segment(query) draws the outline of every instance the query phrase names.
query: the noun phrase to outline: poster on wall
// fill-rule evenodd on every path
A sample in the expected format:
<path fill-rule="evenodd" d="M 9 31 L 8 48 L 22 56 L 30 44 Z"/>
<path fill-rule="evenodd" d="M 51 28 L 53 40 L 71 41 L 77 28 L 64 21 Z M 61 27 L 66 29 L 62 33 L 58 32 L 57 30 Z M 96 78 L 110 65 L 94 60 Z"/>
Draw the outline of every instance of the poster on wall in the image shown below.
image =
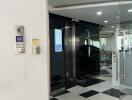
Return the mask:
<path fill-rule="evenodd" d="M 63 50 L 62 45 L 62 29 L 56 29 L 54 30 L 55 36 L 55 52 L 62 52 L 62 48 Z"/>

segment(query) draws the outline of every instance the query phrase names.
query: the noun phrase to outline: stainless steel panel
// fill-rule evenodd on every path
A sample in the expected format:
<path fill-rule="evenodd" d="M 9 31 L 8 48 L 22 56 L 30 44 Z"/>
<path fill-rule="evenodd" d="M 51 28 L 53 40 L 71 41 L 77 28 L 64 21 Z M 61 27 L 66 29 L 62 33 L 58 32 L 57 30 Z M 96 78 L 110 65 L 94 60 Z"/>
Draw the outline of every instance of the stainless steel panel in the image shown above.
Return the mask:
<path fill-rule="evenodd" d="M 73 21 L 72 28 L 72 43 L 73 49 L 72 47 L 73 51 L 73 78 L 76 79 L 76 35 L 75 31 L 76 33 L 75 28 L 75 23 Z"/>

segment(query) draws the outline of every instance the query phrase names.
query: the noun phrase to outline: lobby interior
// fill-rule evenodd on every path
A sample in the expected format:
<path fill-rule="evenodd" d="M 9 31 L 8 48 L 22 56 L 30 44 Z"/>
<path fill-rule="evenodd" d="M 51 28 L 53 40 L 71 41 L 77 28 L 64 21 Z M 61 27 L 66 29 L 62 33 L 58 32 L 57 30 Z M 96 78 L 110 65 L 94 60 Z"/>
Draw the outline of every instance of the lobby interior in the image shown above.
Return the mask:
<path fill-rule="evenodd" d="M 131 77 L 132 65 L 131 66 L 132 58 L 131 59 L 132 51 L 132 1 L 128 0 L 48 0 L 49 7 L 49 24 L 50 46 L 50 74 L 51 99 L 49 100 L 107 100 L 132 100 L 132 81 Z"/>

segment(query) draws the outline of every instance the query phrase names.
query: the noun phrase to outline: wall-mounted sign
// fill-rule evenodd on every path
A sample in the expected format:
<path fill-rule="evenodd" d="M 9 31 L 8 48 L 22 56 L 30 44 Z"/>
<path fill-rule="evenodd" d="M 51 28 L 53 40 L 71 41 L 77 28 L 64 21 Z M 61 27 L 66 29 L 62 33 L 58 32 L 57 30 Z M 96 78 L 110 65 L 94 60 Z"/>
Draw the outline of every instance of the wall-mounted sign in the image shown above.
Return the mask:
<path fill-rule="evenodd" d="M 32 54 L 35 55 L 40 54 L 40 39 L 35 39 L 37 38 L 33 39 L 32 40 Z"/>
<path fill-rule="evenodd" d="M 62 52 L 62 48 L 63 50 L 62 45 L 62 29 L 56 29 L 54 30 L 55 36 L 54 40 L 55 38 L 55 52 Z"/>
<path fill-rule="evenodd" d="M 15 43 L 16 41 L 16 53 L 24 53 L 25 52 L 24 39 L 24 26 L 17 26 L 16 31 L 16 38 L 15 36 L 16 40 Z"/>
<path fill-rule="evenodd" d="M 32 45 L 34 45 L 39 46 L 40 44 L 40 40 L 38 39 L 32 39 Z"/>

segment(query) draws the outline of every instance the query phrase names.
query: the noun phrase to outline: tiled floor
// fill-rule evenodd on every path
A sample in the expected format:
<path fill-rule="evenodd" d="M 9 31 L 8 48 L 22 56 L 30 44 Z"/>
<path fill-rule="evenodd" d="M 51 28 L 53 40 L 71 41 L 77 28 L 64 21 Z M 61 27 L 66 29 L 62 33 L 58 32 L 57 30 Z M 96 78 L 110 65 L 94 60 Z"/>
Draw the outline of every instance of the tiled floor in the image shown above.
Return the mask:
<path fill-rule="evenodd" d="M 96 77 L 96 79 L 100 79 L 101 79 L 101 83 L 99 80 L 97 80 L 97 83 L 91 85 L 89 84 L 88 83 L 88 87 L 86 83 L 83 87 L 83 85 L 77 85 L 67 90 L 69 91 L 69 92 L 62 95 L 57 96 L 51 99 L 52 100 L 120 100 L 118 99 L 123 100 L 132 100 L 132 96 L 128 95 L 125 94 L 120 92 L 119 90 L 115 89 L 112 85 L 111 77 Z M 120 97 L 121 95 L 121 99 Z"/>

